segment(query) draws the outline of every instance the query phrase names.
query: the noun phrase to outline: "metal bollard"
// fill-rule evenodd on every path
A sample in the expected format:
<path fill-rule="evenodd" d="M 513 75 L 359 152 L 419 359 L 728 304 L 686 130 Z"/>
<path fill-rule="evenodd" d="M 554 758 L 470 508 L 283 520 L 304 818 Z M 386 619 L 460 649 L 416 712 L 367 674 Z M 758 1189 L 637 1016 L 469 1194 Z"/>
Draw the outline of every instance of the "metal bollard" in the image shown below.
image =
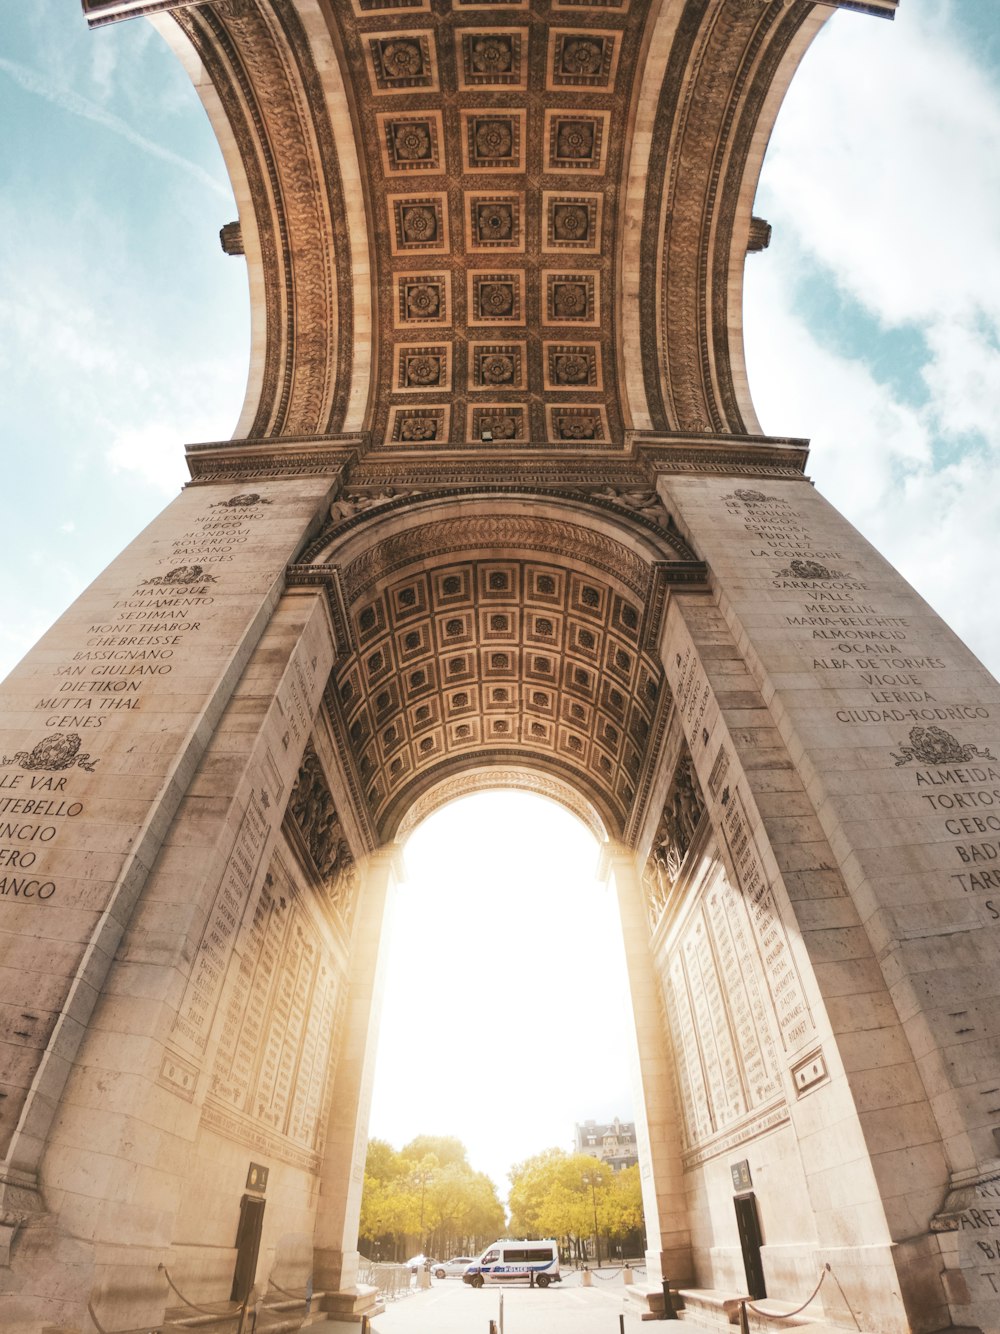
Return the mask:
<path fill-rule="evenodd" d="M 529 1288 L 535 1288 L 535 1272 L 533 1269 L 529 1271 Z"/>
<path fill-rule="evenodd" d="M 592 1286 L 592 1275 L 588 1268 L 585 1266 L 583 1271 L 582 1280 L 582 1286 L 587 1287 Z"/>
<path fill-rule="evenodd" d="M 619 1313 L 620 1334 L 625 1334 L 625 1318 L 623 1313 Z"/>
<path fill-rule="evenodd" d="M 489 1334 L 497 1334 L 497 1322 L 491 1318 L 489 1321 Z"/>
<path fill-rule="evenodd" d="M 664 1278 L 662 1284 L 664 1307 L 663 1319 L 668 1320 L 677 1320 L 678 1318 L 674 1305 L 673 1298 L 668 1279 Z"/>
<path fill-rule="evenodd" d="M 634 1285 L 634 1275 L 630 1265 L 626 1264 L 623 1269 L 623 1282 L 624 1286 L 629 1286 Z"/>

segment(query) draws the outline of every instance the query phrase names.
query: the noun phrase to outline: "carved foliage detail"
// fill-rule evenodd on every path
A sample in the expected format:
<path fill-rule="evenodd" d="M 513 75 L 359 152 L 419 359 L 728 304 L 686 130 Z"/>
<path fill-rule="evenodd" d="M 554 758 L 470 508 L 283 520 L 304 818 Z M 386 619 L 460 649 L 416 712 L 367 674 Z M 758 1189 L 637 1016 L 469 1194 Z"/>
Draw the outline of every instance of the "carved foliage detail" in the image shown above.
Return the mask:
<path fill-rule="evenodd" d="M 668 793 L 643 874 L 647 908 L 651 928 L 655 928 L 670 898 L 705 808 L 705 801 L 688 748 L 684 745 Z"/>
<path fill-rule="evenodd" d="M 348 922 L 352 915 L 357 886 L 357 870 L 355 861 L 346 840 L 322 766 L 310 743 L 306 748 L 296 781 L 289 800 L 289 811 L 301 835 L 330 905 Z"/>

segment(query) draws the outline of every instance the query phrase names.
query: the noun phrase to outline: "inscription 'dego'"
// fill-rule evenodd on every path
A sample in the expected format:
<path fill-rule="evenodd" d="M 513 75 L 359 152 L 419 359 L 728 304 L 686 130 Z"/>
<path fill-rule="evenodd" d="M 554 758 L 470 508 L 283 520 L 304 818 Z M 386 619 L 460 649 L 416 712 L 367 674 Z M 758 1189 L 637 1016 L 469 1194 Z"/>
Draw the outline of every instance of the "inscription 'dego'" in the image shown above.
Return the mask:
<path fill-rule="evenodd" d="M 100 741 L 99 730 L 141 711 L 148 686 L 172 674 L 176 650 L 196 639 L 215 602 L 214 586 L 218 581 L 207 565 L 229 561 L 251 536 L 255 505 L 269 503 L 254 495 L 210 506 L 210 513 L 197 518 L 156 564 L 169 567 L 164 573 L 138 580 L 130 593 L 113 601 L 105 618 L 87 624 L 82 647 L 52 669 L 53 688 L 32 705 L 46 733 L 31 743 L 32 750 L 0 755 L 0 900 L 50 903 L 58 899 L 58 880 L 44 874 L 45 852 L 57 846 L 66 823 L 86 814 L 86 803 L 73 792 L 82 785 L 81 771 L 94 774 L 101 759 L 90 751 Z"/>

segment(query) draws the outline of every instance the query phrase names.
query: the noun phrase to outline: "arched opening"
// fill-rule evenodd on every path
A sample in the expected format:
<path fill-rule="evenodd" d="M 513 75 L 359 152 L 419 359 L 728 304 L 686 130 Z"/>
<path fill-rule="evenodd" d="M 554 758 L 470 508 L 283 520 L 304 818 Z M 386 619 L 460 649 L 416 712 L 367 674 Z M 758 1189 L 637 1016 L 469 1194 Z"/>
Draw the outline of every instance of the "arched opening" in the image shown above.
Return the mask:
<path fill-rule="evenodd" d="M 391 914 L 377 1059 L 369 1134 L 399 1149 L 420 1135 L 456 1136 L 465 1146 L 471 1168 L 492 1178 L 500 1200 L 507 1203 L 512 1169 L 546 1150 L 591 1154 L 602 1166 L 594 1215 L 600 1234 L 600 1258 L 641 1255 L 641 1231 L 610 1219 L 610 1193 L 615 1172 L 636 1164 L 635 1105 L 629 1056 L 635 1041 L 619 914 L 595 832 L 556 798 L 504 788 L 465 795 L 433 810 L 405 836 L 403 876 Z M 406 1249 L 446 1259 L 441 1250 L 494 1240 L 464 1229 L 461 1201 L 435 1191 L 434 1165 L 421 1181 L 421 1211 L 405 1224 Z M 360 1243 L 363 1254 L 383 1241 L 374 1235 L 376 1213 L 363 1206 Z M 594 1256 L 592 1229 L 576 1239 L 570 1209 L 560 1237 L 574 1233 L 574 1250 Z M 514 1209 L 507 1217 L 518 1236 L 524 1223 Z M 628 1177 L 639 1199 L 638 1171 Z M 604 1130 L 618 1124 L 614 1145 Z"/>

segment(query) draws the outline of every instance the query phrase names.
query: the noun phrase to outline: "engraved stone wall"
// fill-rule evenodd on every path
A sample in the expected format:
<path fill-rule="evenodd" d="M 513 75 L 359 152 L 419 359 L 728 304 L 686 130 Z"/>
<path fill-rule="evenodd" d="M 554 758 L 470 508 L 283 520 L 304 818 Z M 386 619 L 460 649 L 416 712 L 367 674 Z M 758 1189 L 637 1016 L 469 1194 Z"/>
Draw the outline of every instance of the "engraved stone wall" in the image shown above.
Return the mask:
<path fill-rule="evenodd" d="M 670 951 L 662 980 L 669 1026 L 673 1041 L 689 1166 L 787 1119 L 781 1096 L 781 1078 L 776 1040 L 776 1016 L 767 985 L 766 967 L 754 945 L 750 906 L 732 886 L 721 865 L 716 865 Z M 712 1141 L 719 1136 L 725 1137 L 713 1150 Z"/>
<path fill-rule="evenodd" d="M 326 1107 L 332 1086 L 333 1060 L 340 1038 L 340 1020 L 345 999 L 345 980 L 327 941 L 303 901 L 309 893 L 277 858 L 268 872 L 249 925 L 243 950 L 233 961 L 228 998 L 203 1122 L 232 1138 L 316 1171 Z"/>

